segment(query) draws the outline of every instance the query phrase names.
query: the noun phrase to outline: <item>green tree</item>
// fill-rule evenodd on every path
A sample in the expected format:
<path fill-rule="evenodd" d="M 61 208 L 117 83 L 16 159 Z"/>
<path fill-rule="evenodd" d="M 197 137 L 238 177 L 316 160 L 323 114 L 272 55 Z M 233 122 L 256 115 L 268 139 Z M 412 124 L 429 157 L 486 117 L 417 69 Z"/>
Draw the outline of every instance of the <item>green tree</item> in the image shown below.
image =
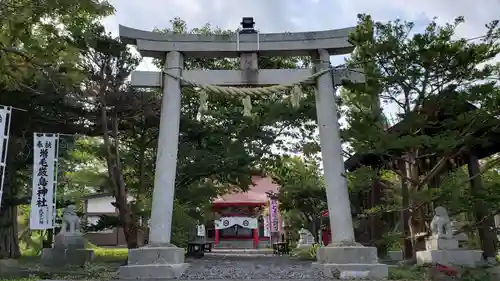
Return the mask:
<path fill-rule="evenodd" d="M 57 0 L 40 1 L 22 0 L 5 0 L 0 7 L 0 66 L 0 83 L 9 88 L 22 88 L 26 90 L 41 90 L 32 87 L 30 80 L 46 79 L 53 80 L 63 80 L 69 83 L 76 83 L 85 77 L 76 66 L 80 47 L 73 39 L 87 36 L 101 18 L 111 14 L 114 10 L 107 1 L 85 0 L 74 3 Z"/>
<path fill-rule="evenodd" d="M 83 124 L 80 120 L 89 118 L 89 111 L 75 98 L 81 90 L 80 83 L 86 76 L 78 66 L 80 47 L 75 40 L 79 38 L 85 38 L 94 27 L 99 24 L 98 20 L 112 12 L 112 8 L 107 2 L 87 1 L 72 3 L 61 1 L 14 1 L 6 0 L 0 6 L 0 88 L 2 92 L 0 104 L 9 105 L 27 110 L 25 112 L 15 110 L 12 119 L 6 168 L 3 200 L 0 210 L 0 258 L 19 257 L 17 218 L 17 206 L 29 203 L 31 190 L 32 138 L 33 132 L 42 132 L 74 134 L 75 133 L 92 135 L 92 128 Z"/>
<path fill-rule="evenodd" d="M 404 220 L 408 227 L 405 235 L 411 236 L 411 243 L 406 252 L 412 255 L 416 250 L 416 232 L 425 231 L 426 206 L 433 198 L 423 196 L 432 180 L 442 174 L 450 161 L 470 149 L 485 142 L 478 134 L 483 130 L 498 130 L 491 122 L 491 115 L 497 115 L 500 92 L 497 84 L 500 69 L 490 61 L 500 52 L 498 20 L 488 24 L 486 33 L 475 40 L 457 38 L 455 30 L 465 20 L 460 17 L 453 22 L 440 27 L 434 20 L 421 33 L 413 32 L 414 23 L 397 20 L 386 23 L 374 22 L 368 15 L 360 15 L 357 29 L 350 39 L 358 48 L 349 61 L 349 65 L 363 68 L 368 82 L 364 86 L 348 85 L 342 99 L 347 108 L 345 114 L 349 126 L 343 133 L 344 140 L 349 143 L 353 151 L 362 154 L 372 153 L 381 156 L 380 161 L 393 164 L 386 166 L 404 179 L 401 192 L 403 196 Z M 379 107 L 379 100 L 385 105 L 397 108 L 393 123 L 405 120 L 396 127 L 386 130 L 385 118 Z M 494 255 L 491 249 L 493 236 L 487 231 L 486 223 L 478 229 L 483 233 L 483 249 L 488 257 Z M 463 112 L 465 102 L 481 105 L 481 110 Z M 476 205 L 475 213 L 481 213 L 480 206 Z"/>
<path fill-rule="evenodd" d="M 110 188 L 115 198 L 114 206 L 118 209 L 122 228 L 126 239 L 128 248 L 138 248 L 138 218 L 127 200 L 128 194 L 125 180 L 123 163 L 120 153 L 121 149 L 120 122 L 124 120 L 126 110 L 134 116 L 140 113 L 122 103 L 122 96 L 128 95 L 132 90 L 125 85 L 126 80 L 139 63 L 139 59 L 132 54 L 125 44 L 107 34 L 102 26 L 95 29 L 94 37 L 81 40 L 80 44 L 84 46 L 81 53 L 83 58 L 81 65 L 89 77 L 85 82 L 86 92 L 83 98 L 99 111 L 99 117 L 96 121 L 100 127 L 103 137 L 103 146 Z"/>
<path fill-rule="evenodd" d="M 280 210 L 292 213 L 298 213 L 300 225 L 296 225 L 297 229 L 303 227 L 312 233 L 317 243 L 319 243 L 318 232 L 321 226 L 320 215 L 328 208 L 327 205 L 325 186 L 317 160 L 303 159 L 299 157 L 289 157 L 285 156 L 279 160 L 275 166 L 270 171 L 273 179 L 280 187 L 278 197 Z"/>

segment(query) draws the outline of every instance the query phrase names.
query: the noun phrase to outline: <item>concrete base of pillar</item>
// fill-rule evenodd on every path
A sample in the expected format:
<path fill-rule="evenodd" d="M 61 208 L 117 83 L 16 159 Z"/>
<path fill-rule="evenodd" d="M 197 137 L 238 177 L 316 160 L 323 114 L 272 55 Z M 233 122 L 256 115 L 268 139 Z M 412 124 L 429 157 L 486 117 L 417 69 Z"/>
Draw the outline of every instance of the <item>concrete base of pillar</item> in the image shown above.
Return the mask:
<path fill-rule="evenodd" d="M 435 263 L 439 263 L 445 265 L 454 265 L 471 267 L 475 267 L 481 262 L 482 258 L 482 250 L 468 250 L 459 249 L 455 250 L 432 250 L 420 251 L 416 252 L 417 265 L 423 265 Z"/>
<path fill-rule="evenodd" d="M 365 275 L 372 280 L 380 280 L 388 278 L 388 265 L 378 263 L 377 249 L 374 247 L 365 247 L 358 245 L 353 246 L 331 246 L 318 248 L 317 253 L 317 262 L 313 263 L 313 267 L 323 271 L 326 276 L 332 278 L 339 278 L 343 271 L 348 275 L 356 275 L 357 272 L 360 275 Z"/>
<path fill-rule="evenodd" d="M 119 279 L 128 280 L 149 280 L 172 279 L 179 279 L 189 266 L 189 264 L 185 263 L 185 254 L 184 249 L 171 245 L 167 246 L 161 247 L 155 246 L 146 246 L 141 248 L 129 250 L 128 260 L 128 264 L 119 268 Z"/>
<path fill-rule="evenodd" d="M 391 261 L 395 261 L 400 262 L 398 261 L 403 261 L 404 259 L 403 251 L 399 250 L 401 251 L 388 251 L 388 256 Z"/>

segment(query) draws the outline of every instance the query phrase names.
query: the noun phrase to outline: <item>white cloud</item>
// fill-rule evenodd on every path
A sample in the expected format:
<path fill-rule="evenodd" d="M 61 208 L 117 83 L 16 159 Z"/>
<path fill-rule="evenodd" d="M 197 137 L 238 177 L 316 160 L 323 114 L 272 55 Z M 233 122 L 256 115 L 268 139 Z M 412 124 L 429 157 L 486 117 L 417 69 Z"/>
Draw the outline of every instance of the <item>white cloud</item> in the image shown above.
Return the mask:
<path fill-rule="evenodd" d="M 376 1 L 368 0 L 275 0 L 271 1 L 267 0 L 238 1 L 230 0 L 171 0 L 167 2 L 160 0 L 128 1 L 111 0 L 117 11 L 112 20 L 107 20 L 106 24 L 111 30 L 116 32 L 118 23 L 138 28 L 149 30 L 155 27 L 168 27 L 170 20 L 177 16 L 187 21 L 191 27 L 200 26 L 207 22 L 226 28 L 236 28 L 242 16 L 253 16 L 257 23 L 258 28 L 265 32 L 308 30 L 337 28 L 355 24 L 357 13 L 369 13 L 377 20 L 386 21 L 397 17 L 408 20 L 417 21 L 427 21 L 436 15 L 440 22 L 450 21 L 455 17 L 460 15 L 465 16 L 468 22 L 461 31 L 464 36 L 472 36 L 480 31 L 488 20 L 499 19 L 500 0 L 479 0 L 472 2 L 465 0 L 380 0 Z"/>
<path fill-rule="evenodd" d="M 387 21 L 399 18 L 404 20 L 413 21 L 421 28 L 427 24 L 434 17 L 438 17 L 438 23 L 451 22 L 456 16 L 464 16 L 467 22 L 459 30 L 458 35 L 469 38 L 484 34 L 484 25 L 492 20 L 500 19 L 500 0 L 478 0 L 474 1 L 460 0 L 288 0 L 249 0 L 245 1 L 237 0 L 144 0 L 140 1 L 130 0 L 110 0 L 116 10 L 116 14 L 104 20 L 105 27 L 114 34 L 118 35 L 118 24 L 145 30 L 151 30 L 156 27 L 161 28 L 170 27 L 170 22 L 175 16 L 185 20 L 190 28 L 199 27 L 207 23 L 223 28 L 234 29 L 238 27 L 242 17 L 251 16 L 255 19 L 257 28 L 262 32 L 309 31 L 341 28 L 355 25 L 357 20 L 356 16 L 360 13 L 370 14 L 377 21 Z M 144 70 L 154 70 L 149 60 L 145 60 L 138 68 Z M 333 64 L 343 64 L 344 57 L 340 56 L 331 59 Z"/>
<path fill-rule="evenodd" d="M 256 22 L 256 26 L 261 32 L 302 31 L 322 30 L 339 28 L 355 25 L 357 13 L 367 13 L 372 15 L 375 20 L 386 21 L 398 18 L 415 22 L 423 26 L 436 15 L 440 23 L 452 21 L 456 16 L 465 16 L 467 22 L 459 31 L 459 35 L 470 38 L 484 33 L 484 24 L 492 20 L 500 18 L 500 0 L 477 0 L 473 2 L 465 0 L 377 0 L 308 0 L 256 0 L 246 1 L 224 0 L 171 0 L 167 2 L 162 0 L 125 1 L 121 0 L 110 0 L 116 10 L 116 14 L 104 20 L 105 27 L 114 34 L 118 35 L 118 24 L 140 29 L 151 30 L 156 27 L 165 28 L 170 26 L 170 20 L 175 17 L 179 17 L 187 22 L 189 28 L 198 27 L 208 22 L 215 26 L 225 28 L 236 29 L 243 16 L 253 16 Z M 142 63 L 140 69 L 149 69 L 153 67 L 148 63 Z M 343 57 L 333 58 L 333 63 L 342 63 Z"/>

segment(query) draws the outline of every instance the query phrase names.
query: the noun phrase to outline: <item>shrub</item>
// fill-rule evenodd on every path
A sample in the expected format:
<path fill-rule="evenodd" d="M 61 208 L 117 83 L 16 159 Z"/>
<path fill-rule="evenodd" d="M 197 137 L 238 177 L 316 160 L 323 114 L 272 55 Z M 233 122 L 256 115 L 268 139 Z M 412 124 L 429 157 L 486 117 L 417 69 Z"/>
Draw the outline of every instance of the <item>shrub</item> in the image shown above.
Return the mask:
<path fill-rule="evenodd" d="M 296 249 L 293 254 L 295 256 L 302 260 L 306 260 L 315 261 L 316 259 L 316 253 L 318 248 L 322 246 L 319 244 L 315 244 L 308 248 L 306 248 Z"/>

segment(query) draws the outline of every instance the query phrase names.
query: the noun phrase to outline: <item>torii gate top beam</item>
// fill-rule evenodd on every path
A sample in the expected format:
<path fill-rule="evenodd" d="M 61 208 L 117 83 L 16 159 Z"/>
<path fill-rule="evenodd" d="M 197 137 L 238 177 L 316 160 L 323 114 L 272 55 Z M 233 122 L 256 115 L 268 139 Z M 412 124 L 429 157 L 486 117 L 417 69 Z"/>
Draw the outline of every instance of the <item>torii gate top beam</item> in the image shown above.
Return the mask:
<path fill-rule="evenodd" d="M 353 45 L 349 42 L 348 38 L 349 34 L 355 30 L 355 27 L 351 27 L 333 30 L 310 32 L 280 33 L 258 34 L 243 34 L 230 36 L 218 35 L 176 34 L 165 34 L 140 30 L 119 25 L 119 32 L 122 42 L 129 44 L 136 45 L 141 55 L 145 57 L 164 58 L 166 52 L 175 51 L 182 52 L 185 57 L 193 57 L 197 58 L 210 57 L 238 57 L 242 53 L 258 53 L 262 56 L 309 56 L 312 50 L 325 49 L 332 55 L 338 55 L 351 53 L 354 49 Z"/>

